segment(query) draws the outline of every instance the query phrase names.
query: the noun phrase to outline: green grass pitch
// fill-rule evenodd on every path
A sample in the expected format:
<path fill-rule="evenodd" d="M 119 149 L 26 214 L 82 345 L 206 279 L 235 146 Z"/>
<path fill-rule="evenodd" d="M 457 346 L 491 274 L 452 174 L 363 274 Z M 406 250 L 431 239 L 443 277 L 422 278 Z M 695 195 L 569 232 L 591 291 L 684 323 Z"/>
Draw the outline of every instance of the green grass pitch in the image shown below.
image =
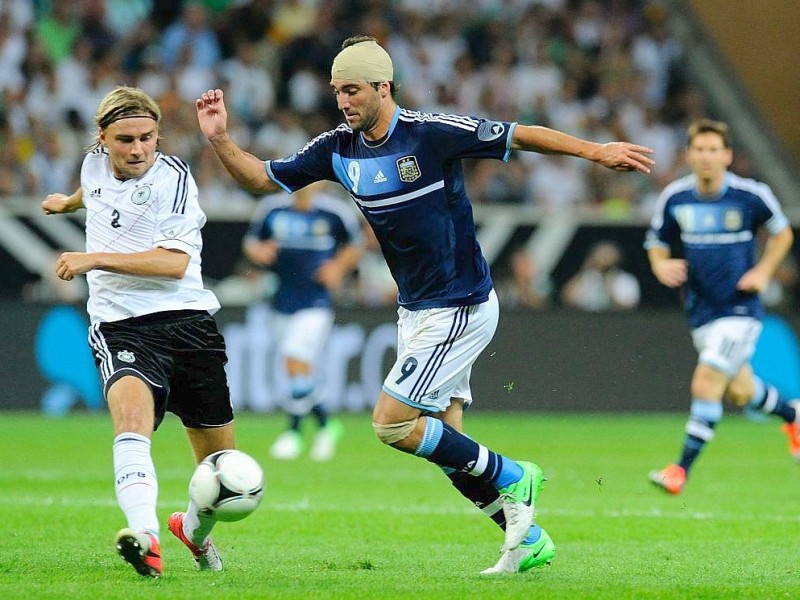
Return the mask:
<path fill-rule="evenodd" d="M 750 598 L 800 598 L 798 561 L 800 470 L 791 460 L 777 422 L 756 422 L 731 414 L 717 427 L 717 437 L 699 461 L 682 497 L 669 497 L 648 484 L 647 472 L 677 458 L 685 415 L 467 414 L 467 430 L 473 437 L 505 455 L 538 461 L 549 478 L 538 504 L 538 522 L 551 533 L 559 552 L 551 567 L 519 575 L 482 577 L 477 572 L 495 562 L 503 535 L 485 516 L 463 499 L 433 465 L 382 446 L 373 437 L 368 414 L 344 417 L 346 433 L 339 455 L 332 463 L 316 464 L 305 458 L 289 464 L 269 460 L 266 449 L 284 422 L 281 416 L 242 414 L 237 419 L 238 446 L 262 462 L 267 480 L 265 499 L 258 511 L 240 523 L 220 523 L 213 534 L 227 566 L 224 573 L 197 573 L 188 552 L 166 529 L 169 513 L 185 508 L 187 484 L 194 465 L 179 421 L 170 416 L 154 437 L 154 454 L 160 485 L 159 502 L 165 574 L 159 581 L 142 579 L 114 553 L 113 536 L 125 523 L 115 501 L 112 483 L 110 417 L 77 414 L 57 421 L 35 414 L 0 413 L 1 448 L 0 483 L 0 598 L 180 599 L 319 598 L 553 599 Z"/>

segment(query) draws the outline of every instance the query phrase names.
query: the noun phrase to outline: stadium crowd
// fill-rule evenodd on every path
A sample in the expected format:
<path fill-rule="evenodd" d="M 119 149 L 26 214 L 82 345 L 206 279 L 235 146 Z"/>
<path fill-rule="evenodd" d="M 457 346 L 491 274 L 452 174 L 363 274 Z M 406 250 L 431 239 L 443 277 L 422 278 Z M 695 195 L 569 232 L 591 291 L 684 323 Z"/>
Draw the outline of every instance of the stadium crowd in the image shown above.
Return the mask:
<path fill-rule="evenodd" d="M 225 89 L 237 139 L 257 156 L 272 158 L 291 154 L 316 135 L 343 121 L 329 95 L 329 64 L 345 36 L 360 32 L 380 39 L 394 58 L 400 103 L 408 108 L 478 115 L 549 126 L 586 138 L 601 140 L 629 139 L 654 148 L 658 163 L 653 176 L 619 177 L 579 160 L 522 153 L 513 156 L 511 168 L 485 160 L 466 167 L 473 202 L 530 205 L 553 211 L 583 205 L 624 215 L 646 213 L 656 192 L 680 170 L 685 125 L 705 112 L 703 96 L 681 76 L 679 46 L 667 30 L 665 8 L 655 0 L 481 0 L 467 3 L 447 0 L 79 0 L 0 0 L 0 140 L 0 195 L 34 195 L 74 189 L 83 152 L 93 139 L 93 107 L 115 84 L 139 86 L 159 101 L 169 124 L 161 144 L 164 152 L 183 156 L 193 168 L 205 208 L 255 201 L 231 182 L 198 131 L 193 103 L 201 92 L 214 86 Z"/>

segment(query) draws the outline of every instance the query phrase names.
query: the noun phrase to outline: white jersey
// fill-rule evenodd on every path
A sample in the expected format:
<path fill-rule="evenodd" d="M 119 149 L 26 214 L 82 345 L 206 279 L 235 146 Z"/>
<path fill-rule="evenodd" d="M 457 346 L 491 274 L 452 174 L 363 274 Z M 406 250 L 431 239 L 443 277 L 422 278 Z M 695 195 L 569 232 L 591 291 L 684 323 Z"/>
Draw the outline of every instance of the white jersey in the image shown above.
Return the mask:
<path fill-rule="evenodd" d="M 198 203 L 198 190 L 187 164 L 178 158 L 157 153 L 153 166 L 142 177 L 121 181 L 113 175 L 106 149 L 101 146 L 85 156 L 81 171 L 81 185 L 86 213 L 86 251 L 101 253 L 137 253 L 159 248 L 179 250 L 191 256 L 184 278 L 125 275 L 97 269 L 88 272 L 89 298 L 87 308 L 92 323 L 116 321 L 158 312 L 176 310 L 206 310 L 213 314 L 221 306 L 212 291 L 204 289 L 201 271 L 202 228 L 207 220 Z"/>

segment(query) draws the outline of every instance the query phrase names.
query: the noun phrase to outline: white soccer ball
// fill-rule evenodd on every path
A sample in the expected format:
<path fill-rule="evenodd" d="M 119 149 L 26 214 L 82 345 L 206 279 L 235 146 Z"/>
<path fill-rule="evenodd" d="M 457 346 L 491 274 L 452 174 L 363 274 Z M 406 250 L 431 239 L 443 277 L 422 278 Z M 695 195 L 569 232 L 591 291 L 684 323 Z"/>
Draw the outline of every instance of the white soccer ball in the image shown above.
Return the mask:
<path fill-rule="evenodd" d="M 264 476 L 262 468 L 251 456 L 239 450 L 229 449 L 210 454 L 198 465 L 190 481 L 189 488 L 189 496 L 201 510 L 212 512 L 219 521 L 237 521 L 244 518 L 253 512 L 261 502 L 264 488 Z"/>

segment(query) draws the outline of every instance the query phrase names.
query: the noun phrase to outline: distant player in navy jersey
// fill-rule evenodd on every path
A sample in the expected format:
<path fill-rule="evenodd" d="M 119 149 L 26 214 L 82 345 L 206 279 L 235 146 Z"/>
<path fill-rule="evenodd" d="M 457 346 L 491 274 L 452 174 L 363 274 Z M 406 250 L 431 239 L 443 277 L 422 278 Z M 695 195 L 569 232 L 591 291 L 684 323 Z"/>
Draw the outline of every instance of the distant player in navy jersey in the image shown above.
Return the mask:
<path fill-rule="evenodd" d="M 334 323 L 333 293 L 341 286 L 343 280 L 357 265 L 362 253 L 362 237 L 357 217 L 342 200 L 323 192 L 324 183 L 316 183 L 289 194 L 271 195 L 264 198 L 255 213 L 243 245 L 246 256 L 257 265 L 271 268 L 277 274 L 279 286 L 272 300 L 274 332 L 289 380 L 292 399 L 285 407 L 289 415 L 289 426 L 271 446 L 270 453 L 275 459 L 292 460 L 299 456 L 303 448 L 300 425 L 304 416 L 313 412 L 319 427 L 309 454 L 314 461 L 325 461 L 332 458 L 342 431 L 339 421 L 329 417 L 327 409 L 314 395 L 317 384 L 317 363 Z"/>
<path fill-rule="evenodd" d="M 116 497 L 129 525 L 118 532 L 115 543 L 118 552 L 141 576 L 160 577 L 162 570 L 157 509 L 158 482 L 151 452 L 151 437 L 168 410 L 181 418 L 197 462 L 216 451 L 234 447 L 233 414 L 224 366 L 227 360 L 225 345 L 212 316 L 220 306 L 214 294 L 203 286 L 201 269 L 202 229 L 206 218 L 199 206 L 197 185 L 183 160 L 157 152 L 162 112 L 155 101 L 138 88 L 117 87 L 104 97 L 96 112 L 97 137 L 94 149 L 85 156 L 81 169 L 80 188 L 71 195 L 49 194 L 41 206 L 46 214 L 67 213 L 86 208 L 86 251 L 61 253 L 56 265 L 57 276 L 68 281 L 85 273 L 89 288 L 90 341 L 114 427 L 113 458 Z M 190 501 L 186 512 L 172 513 L 167 526 L 190 549 L 199 570 L 222 571 L 222 561 L 209 535 L 216 519 Z"/>
<path fill-rule="evenodd" d="M 714 437 L 714 429 L 723 415 L 723 399 L 741 406 L 748 403 L 768 414 L 774 414 L 785 421 L 792 448 L 800 449 L 797 439 L 798 402 L 788 401 L 773 387 L 754 374 L 750 363 L 762 326 L 763 311 L 759 293 L 764 291 L 775 271 L 792 245 L 793 233 L 777 200 L 766 184 L 740 177 L 727 170 L 733 158 L 727 124 L 701 119 L 690 126 L 688 133 L 687 161 L 693 173 L 670 184 L 660 195 L 645 244 L 653 273 L 662 284 L 674 288 L 685 286 L 685 305 L 699 358 L 691 382 L 692 400 L 682 453 L 678 462 L 650 474 L 653 483 L 673 495 L 682 492 L 690 468 L 703 448 Z M 756 262 L 757 230 L 766 229 L 768 236 L 761 258 Z M 676 244 L 682 248 L 684 258 L 672 258 L 672 247 Z"/>
<path fill-rule="evenodd" d="M 336 181 L 349 192 L 374 231 L 399 290 L 398 357 L 385 380 L 373 412 L 373 426 L 379 440 L 399 450 L 419 456 L 441 467 L 457 489 L 506 531 L 499 562 L 484 573 L 518 572 L 549 563 L 556 552 L 551 537 L 533 522 L 534 504 L 544 479 L 541 468 L 530 462 L 516 461 L 486 448 L 462 433 L 462 412 L 472 401 L 469 381 L 473 364 L 494 334 L 498 320 L 498 305 L 488 267 L 477 241 L 470 203 L 466 195 L 461 158 L 490 158 L 507 160 L 511 149 L 578 156 L 617 170 L 650 172 L 649 148 L 618 142 L 598 145 L 546 128 L 455 115 L 422 113 L 399 108 L 395 102 L 392 59 L 372 37 L 360 36 L 346 40 L 332 64 L 330 84 L 346 123 L 313 139 L 293 156 L 265 162 L 241 150 L 227 133 L 227 115 L 221 90 L 208 90 L 196 102 L 200 128 L 227 169 L 240 184 L 253 192 L 294 191 L 318 180 Z"/>

